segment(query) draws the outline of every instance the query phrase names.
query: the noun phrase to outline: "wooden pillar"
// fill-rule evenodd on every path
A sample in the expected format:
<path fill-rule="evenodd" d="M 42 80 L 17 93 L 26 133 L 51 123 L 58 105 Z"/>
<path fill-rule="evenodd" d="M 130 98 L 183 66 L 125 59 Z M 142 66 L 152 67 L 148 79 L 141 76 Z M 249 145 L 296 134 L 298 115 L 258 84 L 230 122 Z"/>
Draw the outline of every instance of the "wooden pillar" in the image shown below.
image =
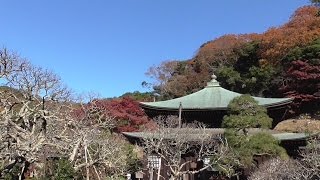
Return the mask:
<path fill-rule="evenodd" d="M 182 124 L 182 104 L 180 101 L 179 108 L 179 128 L 181 128 Z"/>

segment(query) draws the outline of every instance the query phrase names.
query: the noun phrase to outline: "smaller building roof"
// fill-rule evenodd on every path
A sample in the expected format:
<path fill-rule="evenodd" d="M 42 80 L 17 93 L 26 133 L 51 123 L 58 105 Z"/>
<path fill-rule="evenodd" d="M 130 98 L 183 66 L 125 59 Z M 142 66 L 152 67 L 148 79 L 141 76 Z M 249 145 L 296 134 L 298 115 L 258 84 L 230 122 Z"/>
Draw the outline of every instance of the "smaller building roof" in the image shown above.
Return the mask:
<path fill-rule="evenodd" d="M 208 128 L 204 130 L 206 132 L 203 132 L 203 129 L 199 129 L 193 128 L 195 129 L 185 128 L 170 128 L 163 130 L 166 132 L 153 131 L 152 133 L 151 131 L 147 132 L 123 132 L 124 135 L 128 137 L 136 138 L 140 139 L 149 138 L 157 138 L 160 136 L 166 139 L 172 139 L 179 135 L 188 133 L 188 137 L 191 133 L 190 139 L 195 140 L 200 137 L 201 137 L 201 134 L 206 134 L 214 136 L 218 136 L 224 134 L 224 133 L 226 129 L 224 128 Z M 264 132 L 269 133 L 274 137 L 280 141 L 302 140 L 308 139 L 311 135 L 307 133 L 295 133 L 281 132 L 273 130 L 256 128 L 250 128 L 252 129 L 248 129 L 248 133 L 251 134 L 256 134 L 260 132 Z"/>
<path fill-rule="evenodd" d="M 167 110 L 179 110 L 180 103 L 184 111 L 187 110 L 226 110 L 228 105 L 230 101 L 236 97 L 243 95 L 238 93 L 222 88 L 217 80 L 215 75 L 212 75 L 212 81 L 208 82 L 205 88 L 197 92 L 182 97 L 164 101 L 152 102 L 140 102 L 140 105 L 144 108 L 150 109 Z M 270 107 L 275 107 L 285 105 L 291 103 L 293 99 L 291 98 L 271 98 L 253 97 L 258 103 L 258 104 L 267 108 Z"/>

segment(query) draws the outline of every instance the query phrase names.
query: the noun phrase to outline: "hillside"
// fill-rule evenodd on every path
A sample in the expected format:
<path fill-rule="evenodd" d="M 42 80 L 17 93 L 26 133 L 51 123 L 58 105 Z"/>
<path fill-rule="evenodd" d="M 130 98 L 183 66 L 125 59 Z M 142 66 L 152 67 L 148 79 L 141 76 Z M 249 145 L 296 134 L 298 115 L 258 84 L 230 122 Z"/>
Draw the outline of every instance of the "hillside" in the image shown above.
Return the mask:
<path fill-rule="evenodd" d="M 194 57 L 188 60 L 172 61 L 166 61 L 155 67 L 151 67 L 146 74 L 155 79 L 156 83 L 153 84 L 155 92 L 159 94 L 161 99 L 169 99 L 186 95 L 194 92 L 204 87 L 213 72 L 216 74 L 220 83 L 224 88 L 241 93 L 248 93 L 255 96 L 272 97 L 294 97 L 295 99 L 289 114 L 294 115 L 302 113 L 313 113 L 319 111 L 320 96 L 320 23 L 319 8 L 315 6 L 305 6 L 296 10 L 288 22 L 279 27 L 273 27 L 261 34 L 229 34 L 207 42 L 200 47 Z"/>

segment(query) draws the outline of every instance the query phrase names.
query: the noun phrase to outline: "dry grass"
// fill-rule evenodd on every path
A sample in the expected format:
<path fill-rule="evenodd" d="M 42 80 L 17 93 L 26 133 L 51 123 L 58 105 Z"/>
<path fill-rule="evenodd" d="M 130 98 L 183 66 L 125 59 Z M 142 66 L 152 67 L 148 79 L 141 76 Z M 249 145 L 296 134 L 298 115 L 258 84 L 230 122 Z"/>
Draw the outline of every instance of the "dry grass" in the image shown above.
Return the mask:
<path fill-rule="evenodd" d="M 312 119 L 291 119 L 280 122 L 274 129 L 274 130 L 280 131 L 293 132 L 299 132 L 303 133 L 304 132 L 308 132 L 315 133 L 320 132 L 320 120 Z"/>

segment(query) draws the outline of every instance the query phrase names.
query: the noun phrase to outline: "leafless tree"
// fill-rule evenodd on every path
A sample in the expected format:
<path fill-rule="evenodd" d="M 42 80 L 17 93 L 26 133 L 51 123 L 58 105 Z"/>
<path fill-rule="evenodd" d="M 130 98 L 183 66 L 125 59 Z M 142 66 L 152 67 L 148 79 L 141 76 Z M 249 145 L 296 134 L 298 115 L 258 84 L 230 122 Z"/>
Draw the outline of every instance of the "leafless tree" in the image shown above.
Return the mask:
<path fill-rule="evenodd" d="M 114 127 L 114 118 L 107 116 L 101 108 L 97 106 L 94 100 L 91 102 L 80 106 L 82 107 L 77 109 L 77 112 L 73 112 L 73 117 L 76 117 L 76 121 L 72 121 L 73 124 L 71 126 L 73 130 L 72 137 L 72 152 L 69 156 L 69 160 L 73 162 L 76 172 L 82 168 L 86 168 L 86 176 L 88 180 L 90 175 L 90 169 L 92 169 L 99 180 L 102 177 L 111 176 L 114 178 L 120 176 L 124 176 L 127 168 L 127 148 L 129 144 L 120 135 L 109 133 Z"/>
<path fill-rule="evenodd" d="M 300 174 L 307 179 L 320 179 L 320 140 L 319 142 L 320 137 L 319 134 L 318 136 L 313 138 L 309 143 L 305 150 L 301 152 L 301 156 L 302 156 L 301 160 L 299 162 L 301 163 L 299 163 L 301 167 Z"/>
<path fill-rule="evenodd" d="M 60 113 L 67 110 L 64 106 L 69 105 L 69 97 L 70 93 L 66 88 L 61 85 L 59 78 L 49 71 L 34 67 L 29 62 L 19 59 L 15 54 L 10 54 L 6 49 L 0 52 L 1 57 L 0 64 L 1 69 L 0 76 L 3 85 L 0 92 L 0 104 L 1 110 L 0 114 L 1 118 L 0 123 L 1 130 L 1 156 L 6 163 L 7 161 L 9 165 L 16 162 L 17 158 L 21 158 L 30 163 L 36 162 L 43 146 L 49 143 L 47 133 L 47 126 L 50 120 L 60 121 L 61 114 Z M 20 178 L 24 175 L 21 173 Z"/>
<path fill-rule="evenodd" d="M 298 163 L 297 161 L 291 159 L 287 160 L 285 160 L 278 158 L 274 158 L 267 161 L 260 165 L 261 166 L 250 175 L 249 180 L 290 180 L 296 180 L 300 179 L 300 176 L 296 176 L 296 172 L 295 174 L 296 168 L 299 168 Z"/>
<path fill-rule="evenodd" d="M 222 168 L 232 176 L 234 171 L 230 170 L 235 166 L 233 165 L 228 166 L 220 163 L 226 156 L 231 154 L 230 150 L 226 141 L 219 135 L 214 134 L 201 123 L 184 124 L 182 128 L 178 128 L 178 117 L 159 117 L 155 120 L 158 122 L 158 128 L 152 132 L 146 133 L 143 139 L 144 143 L 143 145 L 145 152 L 148 156 L 152 155 L 156 155 L 163 160 L 164 165 L 168 167 L 170 171 L 171 178 L 178 179 L 185 174 L 195 174 L 210 168 L 215 168 L 217 167 Z M 196 161 L 204 161 L 203 167 L 195 169 L 186 169 L 185 167 L 193 161 L 184 161 L 183 157 L 188 154 L 191 154 Z M 160 175 L 158 172 L 158 180 Z"/>
<path fill-rule="evenodd" d="M 312 140 L 307 148 L 301 152 L 301 158 L 284 160 L 279 158 L 274 158 L 269 160 L 264 163 L 255 171 L 250 175 L 249 180 L 301 180 L 320 179 L 320 148 L 319 144 L 316 140 Z"/>
<path fill-rule="evenodd" d="M 49 156 L 68 158 L 76 171 L 81 171 L 85 169 L 87 180 L 92 173 L 99 179 L 104 176 L 118 174 L 123 175 L 126 167 L 125 160 L 126 156 L 123 152 L 127 145 L 125 141 L 120 137 L 106 133 L 106 128 L 111 127 L 112 118 L 104 115 L 93 105 L 89 106 L 80 102 L 76 102 L 72 92 L 65 86 L 61 82 L 60 78 L 50 71 L 35 66 L 15 54 L 4 49 L 0 51 L 0 78 L 2 85 L 0 91 L 0 160 L 2 167 L 0 165 L 0 176 L 9 171 L 18 163 L 23 163 L 18 179 L 22 179 L 30 164 L 39 169 L 43 168 L 44 163 Z"/>

